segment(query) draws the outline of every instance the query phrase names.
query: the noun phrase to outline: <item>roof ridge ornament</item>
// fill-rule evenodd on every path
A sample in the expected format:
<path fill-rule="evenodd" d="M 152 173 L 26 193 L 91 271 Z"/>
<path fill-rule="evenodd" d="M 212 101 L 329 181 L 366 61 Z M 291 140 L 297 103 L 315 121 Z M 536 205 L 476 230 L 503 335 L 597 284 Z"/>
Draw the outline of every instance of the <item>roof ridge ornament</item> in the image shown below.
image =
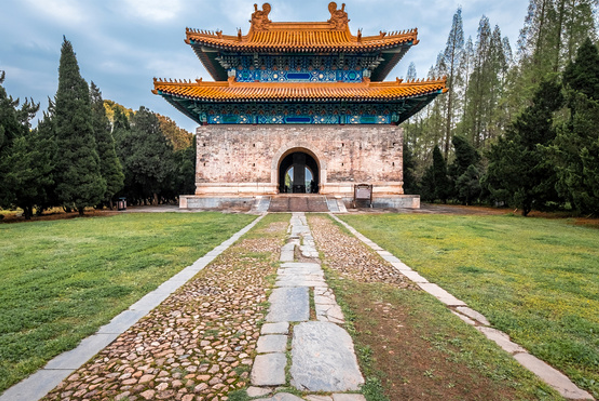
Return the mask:
<path fill-rule="evenodd" d="M 345 12 L 345 3 L 342 3 L 341 9 L 337 10 L 337 3 L 332 2 L 328 4 L 328 9 L 331 14 L 331 18 L 327 22 L 333 24 L 334 28 L 339 30 L 347 28 L 349 20 L 347 12 Z"/>
<path fill-rule="evenodd" d="M 271 10 L 271 5 L 268 3 L 264 3 L 262 6 L 262 10 L 259 10 L 257 4 L 254 4 L 255 12 L 251 14 L 251 19 L 250 21 L 254 30 L 261 31 L 267 30 L 269 26 L 272 22 L 268 17 Z"/>

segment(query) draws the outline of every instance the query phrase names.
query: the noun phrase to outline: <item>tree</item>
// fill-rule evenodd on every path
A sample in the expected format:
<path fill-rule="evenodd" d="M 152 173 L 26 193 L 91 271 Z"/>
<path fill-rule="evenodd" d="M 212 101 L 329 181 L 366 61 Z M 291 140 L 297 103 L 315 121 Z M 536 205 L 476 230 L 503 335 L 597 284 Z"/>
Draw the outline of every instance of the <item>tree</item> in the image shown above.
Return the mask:
<path fill-rule="evenodd" d="M 434 190 L 435 198 L 440 200 L 444 203 L 446 203 L 450 195 L 451 191 L 451 184 L 448 177 L 447 172 L 447 165 L 445 159 L 442 154 L 438 146 L 435 146 L 433 153 L 433 168 Z"/>
<path fill-rule="evenodd" d="M 465 173 L 470 165 L 477 165 L 481 158 L 479 153 L 465 137 L 459 135 L 455 135 L 452 140 L 454 148 L 455 159 L 449 168 L 450 175 L 456 178 Z"/>
<path fill-rule="evenodd" d="M 491 34 L 492 34 L 488 18 L 484 15 L 479 23 L 476 46 L 474 53 L 473 65 L 473 69 L 466 92 L 467 102 L 465 106 L 463 125 L 463 132 L 472 142 L 476 147 L 480 147 L 483 139 L 486 135 L 486 126 L 488 121 L 487 114 L 489 108 L 487 99 L 488 99 L 493 78 L 489 72 L 490 58 Z"/>
<path fill-rule="evenodd" d="M 416 66 L 414 62 L 411 62 L 409 65 L 406 76 L 406 80 L 409 81 L 415 80 L 417 77 L 417 73 Z"/>
<path fill-rule="evenodd" d="M 570 113 L 570 119 L 560 126 L 554 144 L 550 148 L 556 168 L 558 182 L 557 187 L 560 194 L 566 197 L 580 213 L 599 214 L 599 188 L 597 184 L 599 180 L 599 134 L 597 130 L 599 123 L 599 95 L 596 91 L 599 87 L 599 53 L 596 46 L 588 39 L 579 49 L 575 61 L 569 64 L 564 73 L 564 85 L 566 89 L 566 100 Z"/>
<path fill-rule="evenodd" d="M 479 164 L 481 157 L 477 150 L 470 144 L 466 138 L 456 135 L 452 139 L 454 150 L 455 158 L 453 162 L 448 168 L 448 174 L 451 180 L 454 184 L 453 197 L 465 204 L 469 204 L 478 198 L 481 190 L 478 182 L 480 174 L 480 168 Z"/>
<path fill-rule="evenodd" d="M 407 141 L 404 141 L 403 146 L 403 185 L 404 193 L 409 194 L 415 194 L 419 193 L 418 183 L 414 174 L 415 165 L 411 149 Z"/>
<path fill-rule="evenodd" d="M 45 189 L 53 181 L 50 172 L 52 167 L 48 159 L 48 144 L 37 137 L 30 129 L 29 122 L 39 108 L 39 104 L 27 101 L 18 110 L 19 100 L 13 100 L 6 92 L 2 85 L 5 75 L 2 71 L 0 75 L 0 206 L 7 207 L 19 207 L 23 209 L 25 218 L 29 219 L 32 215 L 34 206 L 39 203 L 43 196 Z"/>
<path fill-rule="evenodd" d="M 102 178 L 94 133 L 89 87 L 80 74 L 76 57 L 71 43 L 65 39 L 62 46 L 59 70 L 59 78 L 55 109 L 57 145 L 62 156 L 57 160 L 56 175 L 56 192 L 63 205 L 75 208 L 82 216 L 85 207 L 97 205 L 101 202 L 106 192 L 106 181 Z"/>
<path fill-rule="evenodd" d="M 124 184 L 124 176 L 121 164 L 116 152 L 114 137 L 112 135 L 110 122 L 107 117 L 101 93 L 98 87 L 92 81 L 90 95 L 91 99 L 92 121 L 99 160 L 100 172 L 102 177 L 106 183 L 106 190 L 103 197 L 103 201 L 108 202 L 112 210 L 112 201 L 115 194 L 121 190 Z"/>
<path fill-rule="evenodd" d="M 124 135 L 119 138 L 119 150 L 125 173 L 125 195 L 134 202 L 146 202 L 150 200 L 154 203 L 158 203 L 164 192 L 168 192 L 170 184 L 168 178 L 171 177 L 175 168 L 173 160 L 173 149 L 171 144 L 162 133 L 158 116 L 143 106 L 135 114 L 131 123 L 131 129 L 127 131 L 120 127 L 116 126 L 119 115 L 115 121 L 115 130 L 122 130 Z"/>
<path fill-rule="evenodd" d="M 453 18 L 452 26 L 449 34 L 444 54 L 444 62 L 447 72 L 447 83 L 450 90 L 446 95 L 445 128 L 444 153 L 446 161 L 449 154 L 449 145 L 454 127 L 454 121 L 455 113 L 457 108 L 456 99 L 458 91 L 454 90 L 454 86 L 458 86 L 461 82 L 462 78 L 460 74 L 459 64 L 462 57 L 462 53 L 464 49 L 464 40 L 463 25 L 461 13 L 461 7 L 459 7 Z"/>
<path fill-rule="evenodd" d="M 498 142 L 492 146 L 488 154 L 489 164 L 486 177 L 483 181 L 488 188 L 493 199 L 497 201 L 506 201 L 510 204 L 522 209 L 522 215 L 527 216 L 534 207 L 542 209 L 550 202 L 558 202 L 559 198 L 555 189 L 556 179 L 555 171 L 552 164 L 547 157 L 547 153 L 544 148 L 554 140 L 556 133 L 553 122 L 554 114 L 562 105 L 561 85 L 555 79 L 542 82 L 533 99 L 532 103 L 516 120 L 508 129 L 504 138 L 500 138 Z"/>
<path fill-rule="evenodd" d="M 470 205 L 480 197 L 482 189 L 480 182 L 480 172 L 478 167 L 472 164 L 473 165 L 469 165 L 465 173 L 459 176 L 455 182 L 456 194 L 457 199 L 461 201 L 463 204 Z"/>
<path fill-rule="evenodd" d="M 60 201 L 57 196 L 55 188 L 56 184 L 55 180 L 57 159 L 61 156 L 58 152 L 58 147 L 56 137 L 55 105 L 52 99 L 48 99 L 48 109 L 44 111 L 42 120 L 38 122 L 36 130 L 37 141 L 43 144 L 45 151 L 47 152 L 48 162 L 51 168 L 49 173 L 52 177 L 52 182 L 48 182 L 46 186 L 39 189 L 43 189 L 42 195 L 36 204 L 37 214 L 41 215 L 45 209 L 55 206 L 60 205 Z"/>
<path fill-rule="evenodd" d="M 178 127 L 174 121 L 167 117 L 157 114 L 157 116 L 160 122 L 160 126 L 164 136 L 171 142 L 175 151 L 181 150 L 187 148 L 191 146 L 193 141 L 193 135 L 189 132 L 182 128 Z"/>

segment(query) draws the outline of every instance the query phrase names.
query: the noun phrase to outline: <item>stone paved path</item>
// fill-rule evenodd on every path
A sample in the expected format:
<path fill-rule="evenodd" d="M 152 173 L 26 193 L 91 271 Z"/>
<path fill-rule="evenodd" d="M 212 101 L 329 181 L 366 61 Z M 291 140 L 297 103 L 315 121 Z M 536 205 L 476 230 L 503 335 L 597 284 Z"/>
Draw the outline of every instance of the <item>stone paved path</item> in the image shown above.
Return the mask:
<path fill-rule="evenodd" d="M 257 354 L 251 375 L 252 386 L 247 393 L 258 396 L 270 394 L 278 386 L 291 386 L 303 392 L 333 392 L 332 396 L 307 395 L 305 400 L 335 400 L 358 401 L 365 400 L 362 395 L 348 392 L 357 392 L 364 381 L 358 366 L 351 337 L 339 324 L 344 324 L 344 317 L 332 291 L 326 283 L 313 238 L 304 213 L 293 213 L 291 221 L 291 232 L 287 243 L 282 249 L 277 279 L 269 299 L 270 308 L 258 342 Z M 262 398 L 263 401 L 288 400 L 302 400 L 294 395 L 282 392 L 268 398 Z M 300 254 L 302 262 L 294 262 L 296 251 Z M 289 366 L 289 378 L 284 374 Z"/>
<path fill-rule="evenodd" d="M 79 369 L 75 366 L 65 370 L 57 365 L 61 360 L 50 363 L 45 371 L 50 379 L 58 381 L 67 376 L 44 400 L 82 401 L 89 400 L 139 401 L 150 400 L 201 401 L 207 400 L 226 401 L 232 391 L 250 386 L 247 394 L 262 401 L 365 401 L 364 397 L 356 392 L 363 380 L 358 368 L 351 338 L 342 327 L 344 317 L 332 291 L 326 284 L 313 237 L 303 213 L 293 213 L 287 243 L 281 249 L 280 242 L 271 238 L 246 239 L 220 255 L 235 239 L 230 240 L 201 259 L 155 294 L 163 303 L 140 320 L 139 307 L 153 308 L 141 301 L 100 331 L 113 337 L 107 346 Z M 321 252 L 336 252 L 340 263 L 328 265 L 347 278 L 363 282 L 390 282 L 402 288 L 419 288 L 433 295 L 464 321 L 474 327 L 569 399 L 593 399 L 588 393 L 575 386 L 567 377 L 530 354 L 503 333 L 492 328 L 485 317 L 435 284 L 429 282 L 392 255 L 338 219 L 356 236 L 329 241 L 319 224 L 313 225 Z M 48 390 L 41 390 L 22 396 L 9 389 L 0 397 L 0 401 L 36 400 Z M 268 230 L 283 236 L 288 224 L 272 223 Z M 359 251 L 356 245 L 361 240 L 381 257 Z M 24 382 L 26 387 L 38 385 L 37 373 Z M 302 398 L 284 391 L 292 386 L 303 392 Z M 270 287 L 268 276 L 277 277 L 269 297 Z M 84 348 L 81 358 L 96 353 Z M 191 277 L 191 281 L 174 293 L 175 289 Z M 217 256 L 208 269 L 196 274 Z M 267 311 L 264 306 L 267 299 L 271 305 Z"/>
<path fill-rule="evenodd" d="M 82 401 L 87 400 L 141 401 L 151 400 L 201 401 L 206 400 L 225 401 L 230 392 L 247 386 L 259 334 L 259 323 L 264 317 L 267 283 L 266 277 L 275 273 L 280 246 L 275 238 L 246 238 L 217 257 L 210 265 L 130 328 L 47 395 L 44 400 Z M 284 235 L 288 223 L 272 223 L 269 229 Z"/>

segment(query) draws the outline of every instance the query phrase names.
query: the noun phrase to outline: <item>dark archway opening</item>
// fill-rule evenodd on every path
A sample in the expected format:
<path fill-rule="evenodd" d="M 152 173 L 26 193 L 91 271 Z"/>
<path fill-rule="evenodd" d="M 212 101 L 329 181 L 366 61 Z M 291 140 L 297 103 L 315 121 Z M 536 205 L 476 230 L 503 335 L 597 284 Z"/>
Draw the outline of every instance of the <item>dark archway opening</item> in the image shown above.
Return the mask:
<path fill-rule="evenodd" d="M 278 172 L 279 178 L 279 193 L 318 193 L 319 181 L 319 171 L 318 164 L 312 156 L 304 152 L 295 152 L 287 155 L 280 163 Z"/>

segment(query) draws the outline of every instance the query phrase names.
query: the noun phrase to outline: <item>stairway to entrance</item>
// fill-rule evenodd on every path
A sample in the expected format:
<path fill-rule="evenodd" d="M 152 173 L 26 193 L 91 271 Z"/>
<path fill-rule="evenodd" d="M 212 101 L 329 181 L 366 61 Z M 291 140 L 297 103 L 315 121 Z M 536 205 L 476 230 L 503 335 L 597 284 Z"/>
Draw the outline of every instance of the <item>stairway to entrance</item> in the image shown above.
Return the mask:
<path fill-rule="evenodd" d="M 312 194 L 308 195 L 302 194 L 291 194 L 287 195 L 279 195 L 271 198 L 269 212 L 329 212 L 329 208 L 327 204 L 327 200 L 325 196 Z"/>

